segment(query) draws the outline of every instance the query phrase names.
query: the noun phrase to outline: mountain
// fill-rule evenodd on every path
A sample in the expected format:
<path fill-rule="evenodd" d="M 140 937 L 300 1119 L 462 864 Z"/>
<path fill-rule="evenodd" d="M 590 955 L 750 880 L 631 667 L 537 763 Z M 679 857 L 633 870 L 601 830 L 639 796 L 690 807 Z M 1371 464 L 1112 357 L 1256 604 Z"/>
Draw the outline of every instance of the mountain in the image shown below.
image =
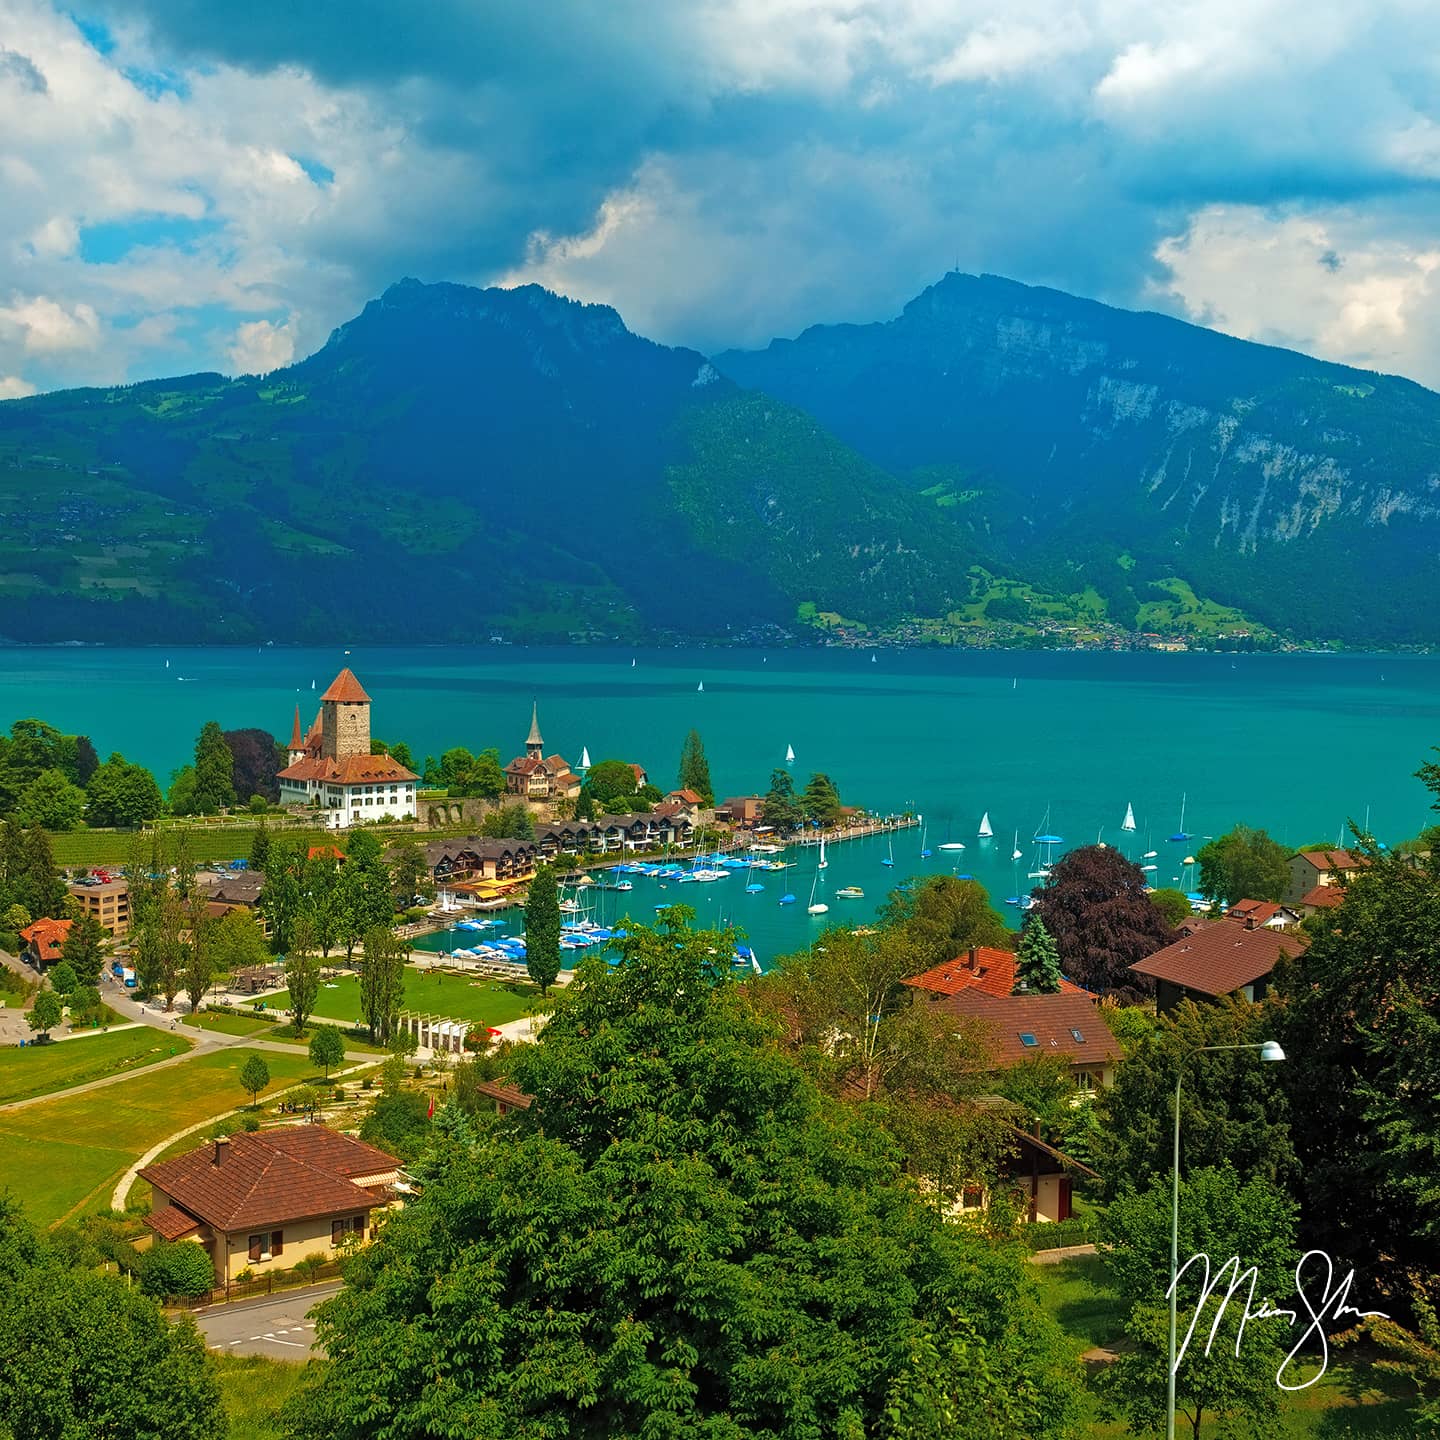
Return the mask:
<path fill-rule="evenodd" d="M 400 281 L 302 362 L 264 377 L 203 375 L 0 402 L 0 637 L 8 640 L 398 642 L 762 637 L 817 628 L 949 643 L 991 638 L 1048 643 L 1130 629 L 1389 643 L 1431 642 L 1440 530 L 1440 398 L 1418 386 L 1003 280 L 951 274 L 883 325 L 817 327 L 759 352 L 707 357 L 635 336 L 610 307 L 567 301 L 535 286 L 502 290 Z"/>
<path fill-rule="evenodd" d="M 951 273 L 885 324 L 817 326 L 758 352 L 731 352 L 715 358 L 721 373 L 797 407 L 911 488 L 951 496 L 950 512 L 990 539 L 995 562 L 1060 592 L 1091 588 L 1104 598 L 1111 618 L 1128 619 L 1177 579 L 1278 629 L 1357 644 L 1433 643 L 1440 635 L 1432 601 L 1440 582 L 1440 397 L 1414 383 L 1235 339 L 1156 314 L 1134 313 L 996 277 Z"/>
<path fill-rule="evenodd" d="M 198 375 L 113 389 L 69 391 L 0 404 L 0 626 L 7 639 L 417 641 L 677 634 L 708 637 L 792 621 L 801 605 L 882 622 L 910 612 L 939 613 L 964 586 L 963 534 L 924 534 L 926 502 L 786 405 L 742 392 L 696 352 L 659 346 L 629 332 L 612 308 L 567 301 L 534 286 L 502 291 L 402 281 L 370 304 L 309 359 L 259 379 Z"/>

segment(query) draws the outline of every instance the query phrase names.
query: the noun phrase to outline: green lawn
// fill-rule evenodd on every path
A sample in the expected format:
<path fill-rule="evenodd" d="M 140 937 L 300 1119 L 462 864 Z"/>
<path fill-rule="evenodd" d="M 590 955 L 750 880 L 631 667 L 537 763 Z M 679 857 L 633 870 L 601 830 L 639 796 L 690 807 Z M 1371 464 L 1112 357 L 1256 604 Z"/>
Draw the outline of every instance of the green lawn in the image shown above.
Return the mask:
<path fill-rule="evenodd" d="M 274 1024 L 259 1018 L 251 1019 L 243 1017 L 202 1011 L 197 1014 L 187 1015 L 181 1023 L 188 1027 L 246 1037 L 252 1037 L 266 1031 L 267 1039 L 276 1028 Z"/>
<path fill-rule="evenodd" d="M 277 1422 L 278 1411 L 300 1383 L 305 1367 L 261 1357 L 242 1357 L 220 1354 L 215 1356 L 226 1413 L 229 1419 L 228 1440 L 276 1440 L 283 1434 Z"/>
<path fill-rule="evenodd" d="M 142 1029 L 92 1034 L 48 1046 L 31 1046 L 0 1049 L 0 1105 L 63 1090 L 126 1070 L 137 1069 L 172 1055 L 176 1048 L 175 1036 L 146 1026 Z"/>
<path fill-rule="evenodd" d="M 211 1053 L 83 1095 L 63 1096 L 0 1116 L 0 1185 L 7 1185 L 36 1223 L 49 1224 L 75 1213 L 108 1209 L 111 1189 L 125 1168 L 147 1149 L 173 1132 L 246 1103 L 248 1096 L 239 1083 L 239 1071 L 250 1054 L 260 1054 L 270 1069 L 271 1085 L 264 1094 L 316 1074 L 306 1057 L 236 1048 Z M 177 1050 L 188 1043 L 173 1035 L 170 1041 Z"/>
<path fill-rule="evenodd" d="M 540 993 L 535 987 L 517 982 L 498 981 L 459 974 L 407 967 L 405 974 L 405 1009 L 487 1025 L 497 1025 L 524 1017 Z M 360 1019 L 359 979 L 348 975 L 321 986 L 315 1014 L 356 1024 Z M 288 992 L 267 998 L 266 1003 L 280 1009 L 288 1007 Z"/>
<path fill-rule="evenodd" d="M 1398 1440 L 1414 1434 L 1413 1392 L 1407 1384 L 1372 1368 L 1363 1357 L 1348 1351 L 1332 1352 L 1325 1376 L 1312 1387 L 1282 1397 L 1281 1432 L 1288 1440 Z M 1067 1332 L 1078 1355 L 1096 1346 L 1111 1348 L 1123 1338 L 1124 1304 L 1109 1283 L 1103 1260 L 1096 1256 L 1084 1256 L 1052 1264 L 1030 1266 L 1044 1306 Z M 1118 1440 L 1133 1433 L 1122 1423 L 1101 1420 L 1096 1395 L 1087 1390 L 1083 1412 L 1082 1434 L 1095 1440 Z M 1209 1423 L 1202 1430 L 1202 1440 L 1209 1440 L 1218 1433 Z M 1181 1422 L 1187 1437 L 1191 1430 Z"/>

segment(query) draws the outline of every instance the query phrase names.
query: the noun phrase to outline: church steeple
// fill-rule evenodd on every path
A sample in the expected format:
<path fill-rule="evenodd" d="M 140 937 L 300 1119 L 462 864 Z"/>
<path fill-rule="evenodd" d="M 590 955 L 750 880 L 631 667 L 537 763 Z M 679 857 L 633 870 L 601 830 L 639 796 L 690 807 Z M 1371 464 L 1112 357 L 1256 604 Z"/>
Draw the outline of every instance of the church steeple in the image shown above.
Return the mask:
<path fill-rule="evenodd" d="M 543 758 L 543 741 L 538 721 L 538 701 L 532 703 L 532 721 L 526 744 L 526 753 L 528 757 L 536 759 Z"/>
<path fill-rule="evenodd" d="M 302 735 L 298 703 L 295 708 L 293 727 L 288 749 L 288 763 L 293 764 L 305 755 L 305 740 Z"/>

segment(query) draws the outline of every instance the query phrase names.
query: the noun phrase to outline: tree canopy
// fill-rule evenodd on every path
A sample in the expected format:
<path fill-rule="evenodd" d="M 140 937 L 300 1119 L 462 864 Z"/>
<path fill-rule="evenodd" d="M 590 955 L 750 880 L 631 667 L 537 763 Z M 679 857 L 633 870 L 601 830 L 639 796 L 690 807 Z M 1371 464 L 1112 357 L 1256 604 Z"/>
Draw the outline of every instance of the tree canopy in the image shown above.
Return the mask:
<path fill-rule="evenodd" d="M 1278 901 L 1284 894 L 1289 882 L 1289 851 L 1271 838 L 1265 830 L 1238 825 L 1234 829 L 1202 846 L 1196 855 L 1199 866 L 1199 889 L 1207 898 L 1228 907 L 1243 899 Z"/>
<path fill-rule="evenodd" d="M 1002 916 L 991 906 L 987 890 L 976 881 L 941 874 L 927 876 L 909 889 L 892 891 L 879 912 L 884 925 L 904 931 L 910 939 L 915 974 L 954 958 L 973 945 L 1010 949 L 1013 938 Z"/>
<path fill-rule="evenodd" d="M 1030 993 L 1039 994 L 1057 993 L 1061 987 L 1061 969 L 1058 949 L 1048 931 L 1040 914 L 1033 910 L 1025 915 L 1016 947 L 1016 988 L 1023 984 Z"/>
<path fill-rule="evenodd" d="M 235 802 L 236 794 L 234 783 L 234 758 L 218 723 L 212 720 L 204 723 L 196 743 L 194 766 L 194 801 L 196 813 L 213 814 Z"/>
<path fill-rule="evenodd" d="M 87 786 L 89 824 L 96 826 L 133 827 L 146 823 L 161 814 L 164 804 L 158 785 L 152 773 L 143 766 L 127 761 L 120 753 L 114 752 L 92 774 Z"/>
<path fill-rule="evenodd" d="M 682 747 L 678 775 L 678 788 L 691 790 L 700 796 L 704 805 L 709 806 L 714 804 L 714 792 L 703 742 L 698 731 L 693 729 L 688 732 Z"/>
<path fill-rule="evenodd" d="M 526 969 L 532 981 L 545 993 L 558 977 L 561 967 L 560 945 L 561 923 L 555 874 L 551 866 L 542 864 L 538 867 L 529 887 L 525 907 Z"/>
<path fill-rule="evenodd" d="M 447 1434 L 568 1440 L 655 1434 L 780 1440 L 881 1434 L 892 1387 L 913 1363 L 915 1338 L 929 1324 L 941 1345 L 965 1337 L 965 1364 L 944 1352 L 939 1386 L 1013 1397 L 1013 1412 L 987 1434 L 997 1440 L 1059 1435 L 1069 1421 L 1075 1362 L 1061 1358 L 1052 1322 L 1038 1313 L 1018 1254 L 946 1222 L 901 1179 L 898 1153 L 871 1121 L 827 1102 L 728 981 L 728 937 L 680 928 L 631 931 L 619 966 L 587 960 L 536 1043 L 515 1052 L 511 1078 L 535 1098 L 532 1110 L 430 1151 L 423 1194 L 388 1219 L 373 1245 L 350 1262 L 346 1287 L 319 1311 L 317 1332 L 332 1362 L 313 1376 L 291 1419 L 299 1435 L 333 1440 Z"/>

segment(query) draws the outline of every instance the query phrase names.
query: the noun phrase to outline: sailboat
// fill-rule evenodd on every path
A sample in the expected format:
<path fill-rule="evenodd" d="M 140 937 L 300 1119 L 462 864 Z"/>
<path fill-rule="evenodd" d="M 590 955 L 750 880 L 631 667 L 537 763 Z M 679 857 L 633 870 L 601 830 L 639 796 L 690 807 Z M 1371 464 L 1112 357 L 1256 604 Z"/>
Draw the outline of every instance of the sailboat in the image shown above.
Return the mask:
<path fill-rule="evenodd" d="M 877 662 L 877 657 L 872 651 L 871 662 L 872 664 Z"/>
<path fill-rule="evenodd" d="M 787 744 L 786 759 L 786 763 L 793 763 L 795 759 L 795 753 L 792 745 Z"/>
<path fill-rule="evenodd" d="M 978 832 L 979 838 L 986 839 L 993 837 L 993 831 L 987 810 L 983 815 Z"/>
<path fill-rule="evenodd" d="M 817 870 L 827 868 L 828 864 L 825 853 L 825 842 L 822 836 L 820 842 L 820 846 Z"/>
<path fill-rule="evenodd" d="M 1018 861 L 1022 856 L 1022 852 L 1018 844 L 1018 828 L 1014 834 L 1014 838 L 1012 842 L 1012 861 Z"/>
<path fill-rule="evenodd" d="M 1120 828 L 1126 832 L 1133 832 L 1137 829 L 1133 811 L 1133 806 L 1127 802 L 1127 807 L 1124 819 Z"/>
<path fill-rule="evenodd" d="M 928 826 L 922 829 L 922 840 L 920 854 L 920 858 L 930 858 L 932 852 L 926 842 L 928 834 Z"/>
<path fill-rule="evenodd" d="M 704 685 L 702 680 L 697 687 L 697 692 L 704 692 Z"/>
<path fill-rule="evenodd" d="M 165 668 L 168 669 L 170 668 L 170 662 L 168 658 L 165 662 Z"/>
<path fill-rule="evenodd" d="M 1172 843 L 1184 843 L 1192 837 L 1184 831 L 1185 812 L 1188 795 L 1182 792 L 1182 804 L 1180 814 L 1180 822 L 1177 832 L 1168 837 Z"/>
<path fill-rule="evenodd" d="M 632 657 L 631 668 L 636 668 L 636 659 Z"/>
<path fill-rule="evenodd" d="M 893 839 L 889 843 L 889 849 L 887 857 L 882 859 L 881 864 L 885 866 L 893 866 L 895 862 L 893 856 Z"/>
<path fill-rule="evenodd" d="M 806 912 L 813 915 L 828 913 L 828 905 L 822 901 L 817 902 L 815 896 L 819 878 L 818 869 L 812 884 L 812 892 Z"/>
<path fill-rule="evenodd" d="M 580 762 L 580 767 L 582 770 L 590 768 L 591 762 L 588 753 L 588 747 L 582 747 L 582 754 Z"/>
<path fill-rule="evenodd" d="M 745 887 L 746 893 L 758 893 L 764 891 L 764 885 L 754 880 L 754 870 L 755 866 L 753 857 L 747 875 L 747 883 Z"/>

